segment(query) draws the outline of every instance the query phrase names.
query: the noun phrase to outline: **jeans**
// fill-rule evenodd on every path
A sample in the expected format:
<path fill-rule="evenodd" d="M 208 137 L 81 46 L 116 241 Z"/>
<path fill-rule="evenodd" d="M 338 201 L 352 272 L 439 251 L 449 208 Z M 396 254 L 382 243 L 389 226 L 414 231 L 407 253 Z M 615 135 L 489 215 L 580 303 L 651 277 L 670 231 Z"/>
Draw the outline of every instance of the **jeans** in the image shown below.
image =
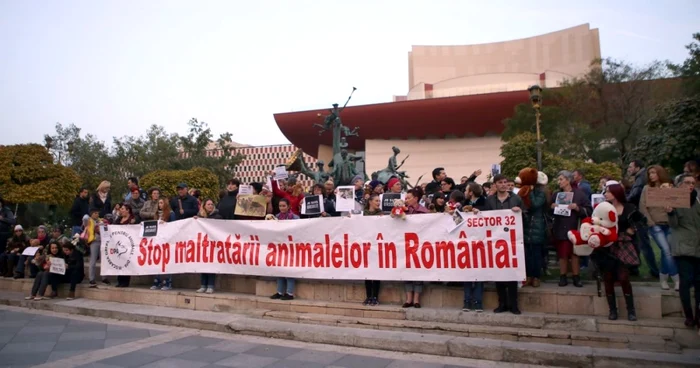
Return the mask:
<path fill-rule="evenodd" d="M 89 281 L 94 283 L 96 276 L 96 264 L 100 256 L 100 250 L 101 242 L 97 241 L 93 241 L 90 245 L 90 249 L 89 272 Z"/>
<path fill-rule="evenodd" d="M 678 273 L 676 263 L 671 253 L 670 246 L 668 240 L 670 229 L 668 225 L 656 225 L 650 228 L 650 234 L 653 238 L 661 251 L 661 274 L 676 276 Z"/>
<path fill-rule="evenodd" d="M 153 286 L 159 287 L 162 285 L 169 287 L 172 287 L 172 275 L 168 275 L 167 277 L 163 278 L 162 279 L 159 275 L 155 277 Z M 213 284 L 211 287 L 213 288 Z M 200 278 L 201 280 L 201 275 Z"/>
<path fill-rule="evenodd" d="M 540 244 L 525 244 L 525 249 L 526 277 L 540 278 L 542 269 L 542 250 L 543 246 Z"/>
<path fill-rule="evenodd" d="M 484 282 L 464 282 L 464 303 L 468 305 L 472 303 L 481 305 L 483 300 L 483 294 Z"/>
<path fill-rule="evenodd" d="M 282 295 L 286 293 L 286 294 L 290 295 L 294 295 L 295 282 L 295 278 L 278 278 L 277 281 L 277 293 Z M 286 292 L 285 289 L 285 283 L 286 285 Z"/>
<path fill-rule="evenodd" d="M 200 284 L 202 288 L 209 288 L 213 289 L 215 285 L 216 274 L 201 274 L 200 277 Z"/>
<path fill-rule="evenodd" d="M 23 277 L 24 276 L 25 268 L 25 264 L 29 256 L 23 255 L 20 254 L 19 257 L 18 264 L 17 264 L 15 272 L 19 274 Z"/>
<path fill-rule="evenodd" d="M 648 265 L 651 275 L 658 275 L 659 273 L 658 267 L 656 263 L 655 256 L 652 248 L 651 248 L 649 236 L 648 232 L 648 228 L 645 224 L 644 226 L 640 226 L 637 230 L 637 235 L 639 244 L 639 248 L 640 252 Z"/>
<path fill-rule="evenodd" d="M 676 257 L 680 279 L 680 288 L 679 292 L 681 302 L 686 318 L 693 316 L 693 308 L 697 312 L 700 307 L 700 258 L 692 257 Z M 690 289 L 694 288 L 695 300 L 694 307 L 691 303 Z"/>
<path fill-rule="evenodd" d="M 49 282 L 49 271 L 40 271 L 35 278 L 31 292 L 31 296 L 35 297 L 37 295 L 41 297 L 45 296 L 45 292 Z"/>

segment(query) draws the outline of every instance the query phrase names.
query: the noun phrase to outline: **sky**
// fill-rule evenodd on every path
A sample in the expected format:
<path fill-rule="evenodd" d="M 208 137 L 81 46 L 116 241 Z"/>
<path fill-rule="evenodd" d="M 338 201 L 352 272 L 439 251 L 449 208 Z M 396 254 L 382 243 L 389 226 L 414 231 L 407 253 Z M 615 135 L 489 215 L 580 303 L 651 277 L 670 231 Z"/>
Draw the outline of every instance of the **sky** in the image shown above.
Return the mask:
<path fill-rule="evenodd" d="M 457 45 L 495 42 L 530 37 L 587 23 L 599 29 L 602 55 L 642 65 L 655 60 L 683 61 L 688 54 L 684 46 L 692 41 L 692 34 L 700 31 L 700 0 L 646 1 L 512 1 L 316 0 L 221 0 L 186 1 L 174 0 L 66 0 L 62 1 L 0 0 L 0 144 L 43 142 L 43 134 L 55 132 L 55 123 L 74 124 L 109 144 L 114 137 L 142 135 L 151 124 L 163 125 L 168 132 L 187 133 L 187 121 L 193 117 L 208 123 L 215 135 L 229 131 L 236 142 L 254 145 L 289 143 L 274 122 L 273 114 L 329 107 L 336 102 L 343 104 L 353 86 L 357 88 L 350 105 L 390 102 L 393 95 L 404 95 L 409 91 L 407 55 L 413 45 Z"/>

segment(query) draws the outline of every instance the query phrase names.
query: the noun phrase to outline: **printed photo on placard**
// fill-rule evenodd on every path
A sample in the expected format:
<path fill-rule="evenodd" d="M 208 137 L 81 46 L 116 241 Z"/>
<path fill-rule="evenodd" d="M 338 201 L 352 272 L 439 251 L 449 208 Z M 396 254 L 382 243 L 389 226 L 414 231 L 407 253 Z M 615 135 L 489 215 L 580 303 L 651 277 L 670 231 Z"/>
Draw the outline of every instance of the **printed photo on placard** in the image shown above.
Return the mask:
<path fill-rule="evenodd" d="M 318 215 L 324 212 L 323 195 L 315 195 L 313 196 L 306 196 L 302 202 L 301 211 L 301 215 Z"/>
<path fill-rule="evenodd" d="M 140 224 L 142 224 L 142 237 L 153 237 L 157 235 L 158 229 L 158 221 L 156 220 L 153 220 L 149 221 L 144 221 Z"/>
<path fill-rule="evenodd" d="M 491 168 L 491 172 L 492 176 L 495 176 L 501 173 L 501 165 L 499 164 L 492 164 Z"/>
<path fill-rule="evenodd" d="M 355 190 L 354 186 L 339 186 L 336 191 L 336 211 L 343 212 L 349 212 L 355 209 Z"/>
<path fill-rule="evenodd" d="M 592 194 L 591 199 L 591 203 L 593 208 L 594 208 L 601 203 L 605 201 L 605 198 L 603 194 Z"/>
<path fill-rule="evenodd" d="M 391 212 L 391 211 L 394 207 L 394 201 L 397 199 L 405 199 L 405 193 L 385 193 L 381 195 L 380 194 L 380 199 L 382 207 L 382 212 Z"/>
<path fill-rule="evenodd" d="M 447 230 L 450 232 L 454 231 L 456 229 L 461 226 L 464 222 L 464 218 L 462 212 L 458 210 L 455 210 L 452 216 L 452 222 L 451 227 Z"/>
<path fill-rule="evenodd" d="M 554 209 L 554 215 L 560 216 L 567 217 L 571 215 L 571 209 L 569 209 L 569 205 L 573 203 L 573 199 L 574 193 L 572 192 L 558 192 L 555 199 L 556 205 Z"/>
<path fill-rule="evenodd" d="M 267 209 L 267 202 L 265 196 L 259 195 L 239 195 L 237 198 L 236 206 L 234 214 L 240 216 L 261 217 L 265 217 Z"/>

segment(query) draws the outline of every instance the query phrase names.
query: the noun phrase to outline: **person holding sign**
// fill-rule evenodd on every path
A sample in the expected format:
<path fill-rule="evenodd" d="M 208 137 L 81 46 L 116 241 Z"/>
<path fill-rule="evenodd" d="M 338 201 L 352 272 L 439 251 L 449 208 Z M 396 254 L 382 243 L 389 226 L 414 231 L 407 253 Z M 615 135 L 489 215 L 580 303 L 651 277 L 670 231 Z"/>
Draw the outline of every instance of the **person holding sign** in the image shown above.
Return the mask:
<path fill-rule="evenodd" d="M 378 298 L 380 287 L 380 280 L 365 280 L 366 298 L 362 305 L 369 306 L 375 306 L 379 305 Z M 381 202 L 379 194 L 375 193 L 371 193 L 367 201 L 367 208 L 362 215 L 367 216 L 382 216 L 383 214 L 381 206 Z"/>
<path fill-rule="evenodd" d="M 216 208 L 212 199 L 205 199 L 203 203 L 202 207 L 199 212 L 199 217 L 206 218 L 221 220 L 223 219 L 219 212 Z M 204 273 L 200 275 L 200 288 L 195 292 L 199 293 L 203 293 L 212 294 L 214 291 L 216 276 L 216 274 L 210 273 Z M 194 217 L 196 220 L 197 216 Z"/>
<path fill-rule="evenodd" d="M 649 205 L 648 196 L 651 188 L 656 188 L 663 189 L 672 187 L 670 177 L 664 168 L 658 165 L 653 165 L 646 170 L 647 182 L 642 191 L 639 204 L 639 210 L 646 218 L 650 234 L 661 251 L 661 267 L 659 275 L 661 288 L 664 290 L 669 290 L 668 280 L 669 276 L 673 279 L 676 292 L 680 289 L 678 272 L 675 261 L 671 253 L 669 238 L 670 234 L 669 219 L 664 207 L 660 206 L 653 206 Z"/>
<path fill-rule="evenodd" d="M 270 297 L 271 299 L 292 300 L 294 299 L 295 278 L 277 278 L 277 292 Z M 294 220 L 299 219 L 299 216 L 290 211 L 290 203 L 288 199 L 282 198 L 279 203 L 280 212 L 276 216 L 278 220 Z"/>
<path fill-rule="evenodd" d="M 687 190 L 690 194 L 690 208 L 665 208 L 668 215 L 671 230 L 672 254 L 677 262 L 680 278 L 680 298 L 685 318 L 685 326 L 700 328 L 700 199 L 696 190 L 697 180 L 690 174 L 682 174 L 677 181 L 677 186 Z M 693 312 L 690 291 L 694 287 L 695 300 Z"/>
<path fill-rule="evenodd" d="M 34 260 L 35 265 L 40 269 L 34 281 L 30 296 L 24 298 L 27 300 L 43 300 L 49 281 L 50 267 L 51 263 L 50 262 L 51 258 L 62 258 L 63 256 L 59 243 L 53 240 L 49 245 L 48 256 L 38 255 Z"/>
<path fill-rule="evenodd" d="M 592 210 L 589 199 L 581 190 L 573 189 L 572 185 L 573 179 L 573 174 L 569 171 L 564 170 L 560 172 L 557 178 L 560 191 L 553 195 L 551 208 L 555 216 L 552 229 L 552 233 L 554 240 L 560 267 L 560 277 L 559 286 L 563 287 L 568 285 L 567 275 L 569 260 L 571 263 L 571 270 L 574 287 L 583 287 L 580 278 L 580 261 L 578 256 L 573 253 L 573 245 L 569 240 L 567 235 L 569 231 L 578 229 L 580 221 L 592 214 Z"/>
<path fill-rule="evenodd" d="M 82 282 L 84 278 L 84 263 L 82 253 L 76 250 L 74 245 L 71 242 L 63 245 L 62 250 L 64 255 L 63 259 L 65 260 L 65 274 L 51 273 L 49 274 L 48 279 L 53 291 L 52 296 L 57 296 L 58 286 L 61 283 L 70 283 L 69 294 L 66 299 L 71 300 L 75 299 L 75 295 L 76 285 Z"/>
<path fill-rule="evenodd" d="M 280 198 L 286 199 L 289 206 L 289 210 L 296 215 L 300 215 L 300 210 L 301 202 L 304 198 L 303 190 L 302 185 L 298 183 L 293 185 L 292 188 L 288 188 L 284 190 L 279 187 L 274 177 L 271 182 L 272 188 L 274 195 Z M 274 171 L 272 173 L 274 176 Z"/>

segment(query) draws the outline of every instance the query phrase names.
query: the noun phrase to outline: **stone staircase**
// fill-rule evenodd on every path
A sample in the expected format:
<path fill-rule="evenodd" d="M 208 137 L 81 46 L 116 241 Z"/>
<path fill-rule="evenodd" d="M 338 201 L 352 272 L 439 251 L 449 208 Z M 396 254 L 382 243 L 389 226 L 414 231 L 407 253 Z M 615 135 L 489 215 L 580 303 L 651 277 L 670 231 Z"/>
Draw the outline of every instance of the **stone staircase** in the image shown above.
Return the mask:
<path fill-rule="evenodd" d="M 435 350 L 432 354 L 549 365 L 559 361 L 565 366 L 599 366 L 592 360 L 585 364 L 578 361 L 581 351 L 592 352 L 596 349 L 606 349 L 611 366 L 686 366 L 685 361 L 700 362 L 700 338 L 694 330 L 685 328 L 679 315 L 680 304 L 676 292 L 659 290 L 656 286 L 634 285 L 639 322 L 627 322 L 624 311 L 624 302 L 620 300 L 621 320 L 607 321 L 607 306 L 604 298 L 597 298 L 594 284 L 581 288 L 563 288 L 546 283 L 539 289 L 521 288 L 520 305 L 525 314 L 519 315 L 490 313 L 489 309 L 496 306 L 495 293 L 488 287 L 485 296 L 486 313 L 461 312 L 462 288 L 428 283 L 422 298 L 423 309 L 401 308 L 402 283 L 383 282 L 380 298 L 382 305 L 374 307 L 361 306 L 365 289 L 363 282 L 330 280 L 300 280 L 297 284 L 297 299 L 290 301 L 271 300 L 267 297 L 274 293 L 275 281 L 267 278 L 226 275 L 218 278 L 216 294 L 197 294 L 192 290 L 198 287 L 198 275 L 175 275 L 173 291 L 148 290 L 152 277 L 133 277 L 131 288 L 118 288 L 101 285 L 97 288 L 88 288 L 84 282 L 78 289 L 78 296 L 94 302 L 134 304 L 136 309 L 149 307 L 179 310 L 188 314 L 218 312 L 222 319 L 232 316 L 246 316 L 246 323 L 236 322 L 227 325 L 224 331 L 344 345 L 350 344 L 341 336 L 348 335 L 389 333 L 436 341 L 466 339 L 471 353 Z M 0 279 L 0 289 L 15 297 L 0 296 L 0 303 L 36 308 L 52 309 L 52 302 L 31 302 L 22 300 L 17 296 L 28 295 L 33 280 Z M 218 323 L 211 327 L 191 321 L 188 317 L 164 319 L 156 316 L 150 322 L 177 325 L 193 324 L 195 328 L 220 329 Z M 508 352 L 509 347 L 531 346 L 541 350 L 541 359 L 536 355 L 529 355 L 526 362 Z M 65 310 L 69 312 L 124 319 L 137 318 L 132 315 L 111 312 L 104 315 L 94 309 L 78 308 Z M 332 330 L 325 340 L 298 332 L 324 328 Z M 488 343 L 500 352 L 489 355 L 472 347 Z M 384 342 L 373 348 L 403 351 L 408 348 Z M 553 362 L 545 352 L 557 352 Z"/>

